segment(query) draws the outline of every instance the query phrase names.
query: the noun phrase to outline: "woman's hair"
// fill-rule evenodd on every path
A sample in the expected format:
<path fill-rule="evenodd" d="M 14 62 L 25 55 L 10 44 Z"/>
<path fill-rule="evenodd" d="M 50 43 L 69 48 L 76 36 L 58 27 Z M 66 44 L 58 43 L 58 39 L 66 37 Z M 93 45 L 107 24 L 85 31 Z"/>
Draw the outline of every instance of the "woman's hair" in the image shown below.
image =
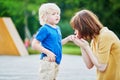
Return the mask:
<path fill-rule="evenodd" d="M 47 18 L 47 14 L 50 14 L 53 10 L 58 12 L 60 15 L 60 11 L 61 12 L 59 7 L 54 3 L 45 3 L 41 5 L 39 9 L 39 20 L 41 25 L 44 25 L 46 22 Z"/>
<path fill-rule="evenodd" d="M 95 14 L 88 10 L 82 10 L 78 12 L 74 15 L 76 16 L 73 16 L 70 22 L 70 23 L 73 28 L 73 29 L 78 30 L 78 37 L 81 38 L 88 39 L 88 38 L 92 39 L 92 38 L 96 36 L 94 35 L 98 35 L 100 31 L 100 30 L 103 26 Z"/>

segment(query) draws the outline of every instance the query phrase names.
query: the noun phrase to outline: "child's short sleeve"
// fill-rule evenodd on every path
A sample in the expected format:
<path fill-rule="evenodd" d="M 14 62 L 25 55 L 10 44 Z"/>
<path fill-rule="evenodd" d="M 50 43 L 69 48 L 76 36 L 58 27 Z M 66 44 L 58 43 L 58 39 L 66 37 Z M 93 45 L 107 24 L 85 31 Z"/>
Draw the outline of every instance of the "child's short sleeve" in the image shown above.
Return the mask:
<path fill-rule="evenodd" d="M 35 37 L 37 40 L 41 42 L 48 36 L 48 32 L 46 28 L 45 27 L 41 27 L 38 31 Z"/>

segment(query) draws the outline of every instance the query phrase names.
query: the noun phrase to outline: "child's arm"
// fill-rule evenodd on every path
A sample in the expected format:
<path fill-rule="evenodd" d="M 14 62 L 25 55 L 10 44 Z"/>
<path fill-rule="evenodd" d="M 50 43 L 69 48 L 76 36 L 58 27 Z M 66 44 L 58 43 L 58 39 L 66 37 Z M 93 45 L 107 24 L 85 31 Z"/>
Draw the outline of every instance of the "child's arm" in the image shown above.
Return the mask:
<path fill-rule="evenodd" d="M 66 37 L 67 38 L 62 39 L 62 45 L 66 44 L 68 41 L 73 41 L 74 37 L 74 35 L 70 35 Z"/>
<path fill-rule="evenodd" d="M 33 38 L 32 44 L 32 48 L 46 54 L 48 58 L 49 61 L 54 62 L 55 62 L 55 54 L 49 50 L 43 47 L 38 40 L 34 39 Z"/>

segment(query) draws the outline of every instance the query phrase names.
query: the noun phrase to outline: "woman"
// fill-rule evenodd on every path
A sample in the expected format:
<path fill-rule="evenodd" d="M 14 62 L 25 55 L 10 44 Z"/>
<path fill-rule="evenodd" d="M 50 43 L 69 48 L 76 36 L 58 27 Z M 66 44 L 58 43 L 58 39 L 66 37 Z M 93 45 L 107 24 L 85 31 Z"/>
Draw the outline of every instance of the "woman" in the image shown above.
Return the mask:
<path fill-rule="evenodd" d="M 89 69 L 95 66 L 97 70 L 97 80 L 120 80 L 120 48 L 120 42 L 118 37 L 111 31 L 106 27 L 105 28 L 94 13 L 88 10 L 82 10 L 78 12 L 72 18 L 70 23 L 74 30 L 75 30 L 76 36 L 73 41 L 74 43 L 80 47 L 81 47 L 82 54 L 84 61 L 86 65 Z M 89 42 L 91 43 L 89 47 Z"/>

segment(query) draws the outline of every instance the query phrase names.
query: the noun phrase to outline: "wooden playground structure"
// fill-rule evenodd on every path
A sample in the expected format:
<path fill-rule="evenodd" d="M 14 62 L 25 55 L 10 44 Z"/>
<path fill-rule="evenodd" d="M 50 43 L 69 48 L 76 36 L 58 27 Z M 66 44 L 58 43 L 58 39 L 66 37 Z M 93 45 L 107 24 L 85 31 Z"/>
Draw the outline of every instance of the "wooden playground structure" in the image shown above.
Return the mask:
<path fill-rule="evenodd" d="M 14 24 L 11 19 L 11 18 L 6 17 L 4 18 L 0 18 L 0 55 L 8 55 L 23 56 L 27 56 L 28 54 L 28 52 L 22 40 L 19 35 L 19 33 L 18 33 Z"/>

